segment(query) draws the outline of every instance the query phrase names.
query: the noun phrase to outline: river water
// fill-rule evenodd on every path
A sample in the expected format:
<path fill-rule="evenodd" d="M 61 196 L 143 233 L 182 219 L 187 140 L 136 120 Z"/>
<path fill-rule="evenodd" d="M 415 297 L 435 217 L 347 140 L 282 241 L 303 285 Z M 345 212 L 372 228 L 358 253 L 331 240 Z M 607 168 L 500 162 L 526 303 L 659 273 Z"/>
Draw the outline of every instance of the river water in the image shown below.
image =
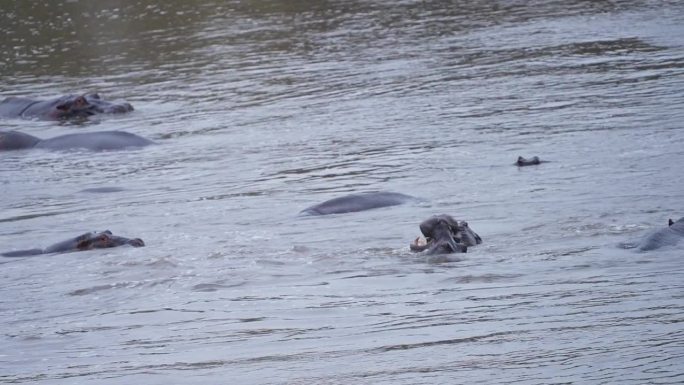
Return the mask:
<path fill-rule="evenodd" d="M 143 149 L 104 153 L 25 151 L 0 153 L 0 251 L 44 247 L 87 231 L 108 229 L 119 235 L 142 238 L 148 245 L 0 261 L 0 382 L 23 384 L 288 384 L 613 383 L 684 383 L 684 267 L 681 248 L 641 253 L 618 246 L 684 215 L 684 3 L 677 1 L 512 1 L 179 1 L 1 1 L 0 5 L 0 95 L 44 97 L 89 91 L 134 104 L 136 111 L 125 116 L 95 118 L 85 122 L 0 120 L 0 130 L 17 129 L 40 137 L 114 129 L 132 132 L 159 143 Z M 428 258 L 407 250 L 422 220 L 443 212 L 467 221 L 485 242 L 454 258 Z M 395 191 L 422 198 L 416 203 L 343 215 L 304 218 L 297 213 L 310 205 L 350 192 Z M 513 167 L 517 156 L 539 156 L 549 162 L 535 167 Z"/>

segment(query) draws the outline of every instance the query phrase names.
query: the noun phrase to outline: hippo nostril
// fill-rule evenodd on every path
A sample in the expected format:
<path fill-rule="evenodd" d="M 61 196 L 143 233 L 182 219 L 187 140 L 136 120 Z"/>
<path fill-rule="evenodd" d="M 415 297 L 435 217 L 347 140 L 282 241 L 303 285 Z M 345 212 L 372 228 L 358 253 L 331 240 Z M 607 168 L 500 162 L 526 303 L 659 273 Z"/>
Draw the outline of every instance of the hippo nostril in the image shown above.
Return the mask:
<path fill-rule="evenodd" d="M 123 103 L 121 107 L 121 112 L 126 112 L 133 111 L 134 109 L 132 105 L 128 103 Z"/>
<path fill-rule="evenodd" d="M 133 110 L 133 108 L 130 104 L 126 103 L 125 104 L 119 105 L 114 105 L 110 106 L 107 110 L 107 112 L 112 113 L 123 113 L 128 112 Z"/>
<path fill-rule="evenodd" d="M 89 104 L 86 99 L 82 96 L 78 96 L 74 101 L 74 103 L 73 103 L 75 108 L 80 108 L 87 107 Z"/>
<path fill-rule="evenodd" d="M 142 239 L 138 238 L 134 238 L 136 239 L 131 239 L 129 242 L 130 245 L 136 247 L 144 247 L 145 245 L 145 244 Z"/>

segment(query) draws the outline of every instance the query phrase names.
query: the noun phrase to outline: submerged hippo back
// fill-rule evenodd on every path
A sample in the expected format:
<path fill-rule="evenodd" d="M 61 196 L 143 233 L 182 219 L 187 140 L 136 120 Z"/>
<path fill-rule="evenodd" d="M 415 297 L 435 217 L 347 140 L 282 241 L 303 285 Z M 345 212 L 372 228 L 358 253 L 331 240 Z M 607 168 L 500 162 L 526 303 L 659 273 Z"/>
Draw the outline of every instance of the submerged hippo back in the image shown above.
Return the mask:
<path fill-rule="evenodd" d="M 29 249 L 25 250 L 20 250 L 8 252 L 0 253 L 0 256 L 7 257 L 23 257 L 39 255 L 44 253 L 43 249 Z"/>
<path fill-rule="evenodd" d="M 74 98 L 70 95 L 58 98 L 46 100 L 37 100 L 26 98 L 14 97 L 8 98 L 0 104 L 0 115 L 7 117 L 32 118 L 47 119 L 60 119 L 65 112 L 59 108 L 67 99 Z"/>
<path fill-rule="evenodd" d="M 30 99 L 26 98 L 14 97 L 9 97 L 0 102 L 0 116 L 5 117 L 18 117 L 30 106 L 37 101 Z"/>
<path fill-rule="evenodd" d="M 82 133 L 64 135 L 49 139 L 46 139 L 36 144 L 36 148 L 42 148 L 54 150 L 63 150 L 80 148 L 95 151 L 116 150 L 133 147 L 140 147 L 149 145 L 154 142 L 131 133 L 120 131 L 102 131 L 104 132 Z"/>
<path fill-rule="evenodd" d="M 0 131 L 0 151 L 7 150 L 16 150 L 30 148 L 35 146 L 40 140 L 39 138 L 23 133 L 16 131 Z"/>
<path fill-rule="evenodd" d="M 654 250 L 662 247 L 673 246 L 680 242 L 684 237 L 684 216 L 667 228 L 656 230 L 645 236 L 638 246 L 639 250 L 646 251 Z"/>
<path fill-rule="evenodd" d="M 416 198 L 404 194 L 389 192 L 373 192 L 369 193 L 354 194 L 332 199 L 305 209 L 300 213 L 312 215 L 323 215 L 354 212 L 402 204 L 415 199 Z"/>

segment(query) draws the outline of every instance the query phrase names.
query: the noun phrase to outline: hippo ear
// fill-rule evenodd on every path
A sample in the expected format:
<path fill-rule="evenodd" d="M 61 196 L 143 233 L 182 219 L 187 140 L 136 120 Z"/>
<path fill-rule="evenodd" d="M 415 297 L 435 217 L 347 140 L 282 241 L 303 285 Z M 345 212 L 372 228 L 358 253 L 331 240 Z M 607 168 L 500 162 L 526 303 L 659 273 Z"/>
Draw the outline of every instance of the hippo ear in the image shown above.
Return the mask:
<path fill-rule="evenodd" d="M 430 238 L 431 237 L 435 227 L 439 220 L 437 217 L 434 216 L 422 222 L 419 226 L 420 229 L 422 234 L 426 237 Z"/>
<path fill-rule="evenodd" d="M 99 100 L 101 99 L 98 93 L 91 93 L 86 95 L 87 97 Z"/>

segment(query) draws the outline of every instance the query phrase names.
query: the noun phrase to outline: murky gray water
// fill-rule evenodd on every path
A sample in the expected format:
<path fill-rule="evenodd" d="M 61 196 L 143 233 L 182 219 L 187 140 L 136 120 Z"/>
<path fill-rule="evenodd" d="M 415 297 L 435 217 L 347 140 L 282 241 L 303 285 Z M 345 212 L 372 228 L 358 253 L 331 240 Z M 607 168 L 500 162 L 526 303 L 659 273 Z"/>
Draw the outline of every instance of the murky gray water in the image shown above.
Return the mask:
<path fill-rule="evenodd" d="M 684 4 L 677 1 L 341 1 L 151 2 L 83 0 L 0 2 L 0 96 L 47 96 L 85 91 L 132 103 L 137 111 L 127 116 L 98 118 L 82 124 L 2 119 L 0 129 L 17 129 L 41 137 L 84 131 L 124 130 L 153 139 L 160 144 L 139 150 L 105 153 L 28 151 L 0 153 L 0 251 L 40 247 L 95 229 L 145 239 L 147 248 L 124 248 L 0 261 L 0 382 L 42 384 L 230 384 L 684 383 L 684 267 L 681 248 L 639 253 L 616 246 L 683 215 L 684 190 Z M 407 251 L 422 219 L 441 212 L 466 220 L 485 242 L 454 261 L 431 260 Z M 348 192 L 392 190 L 420 197 L 426 202 L 338 216 L 297 217 L 302 208 Z M 550 163 L 521 169 L 512 165 L 518 155 L 538 155 Z M 112 192 L 96 193 L 82 190 L 105 187 Z"/>

